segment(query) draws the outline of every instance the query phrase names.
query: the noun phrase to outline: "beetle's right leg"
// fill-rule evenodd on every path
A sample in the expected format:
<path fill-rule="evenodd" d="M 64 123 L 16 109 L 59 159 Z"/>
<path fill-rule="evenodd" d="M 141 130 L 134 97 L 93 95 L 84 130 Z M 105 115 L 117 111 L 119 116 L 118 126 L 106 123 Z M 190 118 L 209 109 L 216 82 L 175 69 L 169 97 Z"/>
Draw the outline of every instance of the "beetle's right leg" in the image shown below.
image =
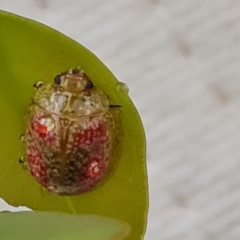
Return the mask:
<path fill-rule="evenodd" d="M 123 106 L 119 105 L 111 105 L 110 103 L 109 108 L 121 108 Z"/>

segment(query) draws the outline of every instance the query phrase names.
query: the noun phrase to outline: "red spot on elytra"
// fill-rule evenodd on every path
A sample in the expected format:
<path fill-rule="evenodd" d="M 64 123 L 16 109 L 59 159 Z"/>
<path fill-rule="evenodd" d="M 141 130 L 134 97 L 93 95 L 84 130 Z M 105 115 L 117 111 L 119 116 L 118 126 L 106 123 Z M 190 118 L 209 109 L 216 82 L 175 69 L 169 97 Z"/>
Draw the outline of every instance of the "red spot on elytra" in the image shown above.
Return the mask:
<path fill-rule="evenodd" d="M 27 150 L 27 159 L 30 166 L 31 172 L 31 173 L 37 180 L 41 185 L 46 186 L 47 186 L 48 181 L 47 178 L 45 165 L 44 165 L 41 154 L 38 151 L 34 146 L 28 145 Z"/>
<path fill-rule="evenodd" d="M 75 146 L 80 148 L 84 148 L 84 146 L 88 146 L 92 145 L 96 143 L 103 145 L 108 142 L 109 138 L 108 138 L 106 126 L 103 123 L 99 122 L 95 123 L 91 121 L 87 128 L 84 129 L 79 132 L 75 135 L 74 144 Z"/>
<path fill-rule="evenodd" d="M 38 123 L 37 122 L 35 130 L 39 133 L 39 136 L 43 138 L 46 137 L 46 136 L 48 133 L 47 127 L 44 125 L 42 125 Z"/>
<path fill-rule="evenodd" d="M 75 147 L 76 147 L 80 150 L 85 149 L 88 153 L 87 158 L 80 171 L 80 181 L 81 189 L 88 189 L 102 178 L 106 171 L 108 162 L 108 159 L 105 152 L 108 146 L 109 140 L 107 128 L 104 123 L 95 120 L 87 123 L 89 124 L 86 128 L 75 134 L 74 143 Z"/>
<path fill-rule="evenodd" d="M 83 166 L 83 167 L 80 173 L 80 180 L 81 189 L 83 190 L 87 190 L 93 185 L 100 180 L 105 173 L 107 168 L 107 163 L 108 163 L 107 159 L 94 157 L 86 162 Z"/>
<path fill-rule="evenodd" d="M 31 129 L 36 132 L 39 138 L 43 139 L 46 143 L 51 144 L 55 141 L 56 138 L 55 133 L 53 130 L 53 128 L 55 127 L 51 126 L 51 119 L 43 116 L 39 116 L 41 117 L 33 117 L 31 123 Z"/>
<path fill-rule="evenodd" d="M 105 171 L 106 167 L 106 161 L 104 159 L 92 158 L 94 159 L 90 159 L 87 164 L 87 175 L 91 177 L 94 177 L 101 176 L 104 171 Z"/>

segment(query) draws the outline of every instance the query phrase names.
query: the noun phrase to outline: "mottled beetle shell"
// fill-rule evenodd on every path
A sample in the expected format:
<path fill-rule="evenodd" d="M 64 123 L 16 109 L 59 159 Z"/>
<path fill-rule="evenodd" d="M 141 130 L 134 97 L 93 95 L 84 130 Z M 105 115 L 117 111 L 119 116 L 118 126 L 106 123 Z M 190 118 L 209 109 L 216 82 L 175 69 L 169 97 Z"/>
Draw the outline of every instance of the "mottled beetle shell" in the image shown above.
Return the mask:
<path fill-rule="evenodd" d="M 115 121 L 110 108 L 108 96 L 94 87 L 92 82 L 84 72 L 78 69 L 70 69 L 70 70 L 56 76 L 54 84 L 39 84 L 35 95 L 30 106 L 29 113 L 29 118 L 25 135 L 26 157 L 27 164 L 31 173 L 42 186 L 46 189 L 53 192 L 64 195 L 77 194 L 90 190 L 100 181 L 105 174 L 116 142 L 115 127 Z"/>

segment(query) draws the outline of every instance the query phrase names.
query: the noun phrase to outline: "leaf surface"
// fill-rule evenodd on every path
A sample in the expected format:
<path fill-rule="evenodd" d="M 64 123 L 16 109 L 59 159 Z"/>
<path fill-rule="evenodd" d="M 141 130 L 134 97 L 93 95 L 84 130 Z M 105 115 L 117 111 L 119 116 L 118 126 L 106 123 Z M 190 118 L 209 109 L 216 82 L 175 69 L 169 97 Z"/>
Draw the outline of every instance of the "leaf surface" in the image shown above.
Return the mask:
<path fill-rule="evenodd" d="M 129 233 L 129 226 L 125 223 L 109 218 L 101 217 L 93 215 L 77 215 L 58 213 L 41 212 L 33 211 L 35 212 L 0 213 L 0 231 L 2 240 L 24 240 L 28 239 L 41 240 L 91 240 L 120 240 Z"/>
<path fill-rule="evenodd" d="M 142 239 L 145 231 L 148 204 L 147 195 L 147 181 L 145 161 L 145 136 L 140 118 L 124 87 L 98 58 L 81 45 L 53 29 L 34 21 L 0 11 L 0 64 L 1 68 L 0 87 L 0 177 L 0 196 L 13 206 L 26 206 L 36 210 L 88 214 L 93 214 L 110 217 L 126 222 L 130 225 L 132 231 L 128 239 L 134 240 Z M 55 75 L 63 71 L 75 66 L 80 66 L 99 88 L 109 95 L 112 103 L 122 105 L 121 112 L 121 118 L 123 133 L 122 149 L 117 150 L 121 159 L 112 159 L 118 163 L 116 169 L 111 177 L 93 191 L 76 196 L 64 197 L 48 193 L 43 191 L 28 171 L 24 171 L 18 162 L 18 158 L 22 155 L 22 151 L 19 136 L 25 129 L 24 121 L 30 100 L 34 93 L 33 83 L 39 81 L 47 82 L 51 81 Z"/>

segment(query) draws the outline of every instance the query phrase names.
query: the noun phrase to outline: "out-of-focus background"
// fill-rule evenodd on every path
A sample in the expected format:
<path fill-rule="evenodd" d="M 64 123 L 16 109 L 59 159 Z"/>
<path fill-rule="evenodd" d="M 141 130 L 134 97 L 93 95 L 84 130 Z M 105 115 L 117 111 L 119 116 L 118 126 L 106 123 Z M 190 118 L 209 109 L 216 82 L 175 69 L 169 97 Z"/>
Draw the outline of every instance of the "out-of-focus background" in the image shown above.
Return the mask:
<path fill-rule="evenodd" d="M 150 207 L 146 240 L 240 240 L 240 234 L 240 42 L 240 2 L 236 0 L 99 0 L 20 0 L 0 0 L 0 8 L 44 23 L 62 32 L 81 43 L 93 52 L 107 65 L 120 81 L 126 82 L 130 89 L 130 95 L 138 109 L 145 127 L 148 147 L 147 160 L 149 179 Z M 0 208 L 5 208 L 5 204 L 1 202 Z"/>

